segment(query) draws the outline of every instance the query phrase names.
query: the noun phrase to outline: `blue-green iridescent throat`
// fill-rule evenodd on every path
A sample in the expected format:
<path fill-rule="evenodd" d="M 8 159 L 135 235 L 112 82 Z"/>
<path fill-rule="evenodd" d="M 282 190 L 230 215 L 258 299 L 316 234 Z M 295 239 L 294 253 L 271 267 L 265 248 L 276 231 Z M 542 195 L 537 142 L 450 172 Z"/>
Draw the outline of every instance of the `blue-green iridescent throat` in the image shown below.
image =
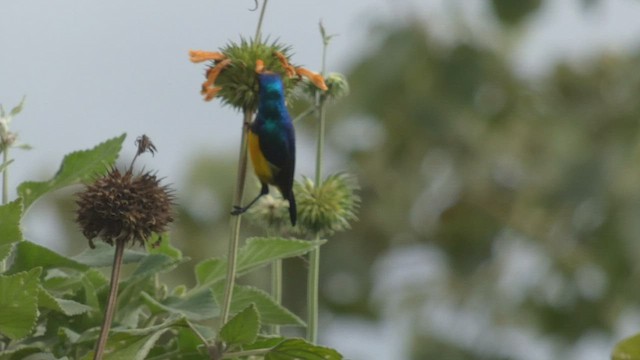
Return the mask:
<path fill-rule="evenodd" d="M 282 113 L 287 111 L 284 99 L 284 89 L 282 80 L 279 75 L 271 73 L 258 74 L 260 94 L 259 99 L 259 111 L 265 118 L 262 120 L 288 120 L 287 116 L 282 117 Z"/>

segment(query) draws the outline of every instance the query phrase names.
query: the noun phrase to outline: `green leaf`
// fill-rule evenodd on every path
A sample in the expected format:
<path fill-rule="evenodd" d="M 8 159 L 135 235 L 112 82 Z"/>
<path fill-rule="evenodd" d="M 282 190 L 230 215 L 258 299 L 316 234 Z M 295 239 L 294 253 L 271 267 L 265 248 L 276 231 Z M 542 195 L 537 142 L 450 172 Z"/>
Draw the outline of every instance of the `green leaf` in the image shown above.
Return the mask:
<path fill-rule="evenodd" d="M 10 349 L 6 349 L 0 352 L 0 360 L 23 360 L 28 356 L 32 354 L 36 354 L 40 353 L 44 350 L 43 345 L 26 345 L 18 344 L 14 347 L 13 345 Z"/>
<path fill-rule="evenodd" d="M 303 255 L 326 242 L 325 240 L 313 241 L 293 239 L 288 239 L 275 237 L 265 238 L 256 237 L 248 239 L 245 245 L 239 250 L 238 263 L 238 267 L 239 271 L 244 272 L 269 264 L 275 260 Z"/>
<path fill-rule="evenodd" d="M 214 330 L 209 326 L 202 325 L 197 323 L 194 323 L 187 321 L 188 325 L 194 333 L 195 333 L 199 334 L 201 338 L 205 339 L 210 342 L 214 341 L 216 336 L 216 334 Z"/>
<path fill-rule="evenodd" d="M 243 345 L 241 349 L 246 350 L 265 349 L 272 348 L 276 346 L 286 339 L 281 336 L 267 335 L 259 335 L 257 340 L 251 344 Z"/>
<path fill-rule="evenodd" d="M 233 315 L 246 308 L 252 304 L 254 304 L 260 315 L 260 318 L 263 324 L 272 325 L 282 325 L 305 326 L 304 321 L 284 307 L 276 302 L 270 295 L 263 291 L 254 287 L 248 286 L 236 285 L 234 288 L 230 311 Z M 218 303 L 221 303 L 224 293 L 224 284 L 220 283 L 213 287 L 215 296 Z"/>
<path fill-rule="evenodd" d="M 131 275 L 123 284 L 125 286 L 143 280 L 160 273 L 169 271 L 182 262 L 182 260 L 177 260 L 162 254 L 152 254 L 145 257 Z"/>
<path fill-rule="evenodd" d="M 165 234 L 157 235 L 159 234 L 154 234 L 147 243 L 147 250 L 149 254 L 163 254 L 177 260 L 181 260 L 183 256 L 181 251 L 171 245 L 169 235 Z"/>
<path fill-rule="evenodd" d="M 46 193 L 74 184 L 91 180 L 100 175 L 105 173 L 113 164 L 117 158 L 125 138 L 126 134 L 120 136 L 106 141 L 89 150 L 79 151 L 68 154 L 63 160 L 60 168 L 54 177 L 48 181 L 40 182 L 24 182 L 18 186 L 18 193 L 23 199 L 25 210 L 29 208 L 37 199 Z"/>
<path fill-rule="evenodd" d="M 83 273 L 84 278 L 88 281 L 97 289 L 108 285 L 109 283 L 109 278 L 106 277 L 103 273 L 96 269 L 89 269 L 89 270 Z"/>
<path fill-rule="evenodd" d="M 208 287 L 225 278 L 227 263 L 226 259 L 218 258 L 209 258 L 211 259 L 204 260 L 197 264 L 195 270 L 198 288 Z"/>
<path fill-rule="evenodd" d="M 160 254 L 147 255 L 139 264 L 129 277 L 121 282 L 120 287 L 121 291 L 119 295 L 120 310 L 131 312 L 133 314 L 136 308 L 146 304 L 140 296 L 141 292 L 154 293 L 155 289 L 155 275 L 172 269 L 184 260 L 177 260 L 173 259 L 168 256 Z M 129 317 L 128 319 L 133 321 L 134 319 Z"/>
<path fill-rule="evenodd" d="M 298 359 L 311 360 L 340 360 L 344 357 L 334 349 L 319 346 L 311 344 L 301 339 L 287 339 L 282 342 L 270 350 L 264 357 L 265 360 L 294 360 Z"/>
<path fill-rule="evenodd" d="M 72 300 L 57 298 L 55 297 L 45 289 L 41 286 L 39 286 L 38 303 L 38 307 L 50 309 L 61 313 L 67 316 L 73 316 L 82 314 L 90 311 L 93 309 L 91 307 L 77 302 Z"/>
<path fill-rule="evenodd" d="M 183 297 L 186 293 L 187 295 L 187 289 L 186 285 L 182 284 L 177 286 L 171 290 L 171 295 L 174 296 L 179 297 Z"/>
<path fill-rule="evenodd" d="M 24 95 L 20 103 L 11 110 L 9 116 L 12 117 L 19 114 L 22 110 L 26 99 L 26 95 L 25 97 Z"/>
<path fill-rule="evenodd" d="M 23 208 L 21 198 L 14 201 L 0 206 L 0 245 L 5 245 L 15 243 L 23 240 L 23 236 L 20 227 L 20 222 L 22 215 Z"/>
<path fill-rule="evenodd" d="M 506 0 L 492 0 L 491 3 L 493 10 L 502 24 L 511 26 L 520 24 L 523 20 L 532 15 L 541 7 L 542 0 L 522 0 L 518 1 Z"/>
<path fill-rule="evenodd" d="M 56 294 L 56 296 L 66 295 L 73 296 L 74 293 L 82 289 L 82 278 L 85 273 L 75 272 L 67 272 L 57 269 L 48 269 L 41 278 L 42 285 L 49 293 Z"/>
<path fill-rule="evenodd" d="M 132 341 L 126 342 L 123 344 L 118 344 L 114 351 L 107 353 L 102 359 L 109 360 L 111 359 L 116 360 L 128 359 L 135 360 L 144 360 L 150 351 L 162 335 L 169 330 L 169 328 L 165 328 L 145 336 L 139 337 L 132 337 Z"/>
<path fill-rule="evenodd" d="M 71 258 L 75 261 L 90 267 L 107 267 L 112 266 L 115 252 L 115 247 L 109 245 L 103 242 L 95 242 L 95 249 L 87 248 L 81 253 Z M 123 258 L 123 264 L 136 263 L 140 261 L 148 255 L 146 253 L 128 249 L 126 249 Z"/>
<path fill-rule="evenodd" d="M 15 159 L 11 159 L 4 162 L 1 164 L 0 165 L 0 172 L 4 171 L 4 169 L 8 167 L 14 160 Z M 0 152 L 1 154 L 1 150 Z"/>
<path fill-rule="evenodd" d="M 69 358 L 65 356 L 61 358 L 57 358 L 56 356 L 51 353 L 48 353 L 40 352 L 38 353 L 32 354 L 26 357 L 22 358 L 22 360 L 68 360 Z"/>
<path fill-rule="evenodd" d="M 215 300 L 211 291 L 201 291 L 185 297 L 177 297 L 171 296 L 166 299 L 159 301 L 144 291 L 140 294 L 150 308 L 153 314 L 167 313 L 174 314 L 178 314 L 184 316 L 187 320 L 199 321 L 209 319 L 218 315 L 219 311 L 215 303 Z"/>
<path fill-rule="evenodd" d="M 186 327 L 184 328 L 178 328 L 176 337 L 178 350 L 181 354 L 185 354 L 191 352 L 198 352 L 198 348 L 203 345 L 205 345 L 200 337 L 197 335 L 195 330 L 191 327 Z"/>
<path fill-rule="evenodd" d="M 619 342 L 615 347 L 612 353 L 612 360 L 640 360 L 640 333 Z"/>
<path fill-rule="evenodd" d="M 106 354 L 103 359 L 115 359 L 140 360 L 145 359 L 160 337 L 166 332 L 175 327 L 180 328 L 188 328 L 188 323 L 182 316 L 169 316 L 163 323 L 145 328 L 119 329 L 113 329 L 108 340 Z"/>
<path fill-rule="evenodd" d="M 50 250 L 47 248 L 29 241 L 22 241 L 17 244 L 15 251 L 15 257 L 9 273 L 16 273 L 22 271 L 27 271 L 35 267 L 41 267 L 45 270 L 51 268 L 67 268 L 82 271 L 89 270 L 88 266 L 80 263 Z"/>
<path fill-rule="evenodd" d="M 245 245 L 239 250 L 237 271 L 239 276 L 243 274 L 279 259 L 300 256 L 321 245 L 325 242 L 324 240 L 312 241 L 272 237 L 270 238 L 252 238 L 248 239 Z M 196 267 L 196 276 L 198 283 L 198 287 L 208 287 L 225 278 L 227 262 L 226 259 L 212 258 L 199 263 Z"/>
<path fill-rule="evenodd" d="M 12 244 L 7 244 L 5 245 L 0 245 L 0 262 L 4 261 L 9 255 L 13 246 Z"/>
<path fill-rule="evenodd" d="M 37 307 L 38 299 L 39 276 L 43 270 L 40 268 L 36 268 L 29 271 L 7 276 L 0 275 L 0 333 L 12 339 L 20 339 L 30 334 L 34 327 L 37 319 L 38 313 Z"/>
<path fill-rule="evenodd" d="M 150 335 L 158 331 L 170 328 L 176 326 L 183 327 L 188 325 L 187 321 L 182 316 L 178 315 L 170 315 L 161 323 L 151 326 L 143 328 L 116 328 L 112 329 L 112 334 L 111 338 L 115 341 L 120 341 L 128 339 L 132 336 L 145 336 Z"/>
<path fill-rule="evenodd" d="M 99 311 L 101 310 L 100 302 L 98 296 L 98 290 L 101 286 L 95 282 L 95 276 L 90 274 L 89 270 L 88 272 L 84 273 L 82 277 L 82 284 L 85 296 L 84 300 L 85 304 Z"/>
<path fill-rule="evenodd" d="M 58 334 L 59 338 L 63 339 L 64 342 L 72 343 L 72 344 L 77 342 L 80 337 L 80 334 L 66 327 L 59 327 L 58 330 Z"/>
<path fill-rule="evenodd" d="M 257 338 L 260 327 L 260 320 L 259 315 L 254 304 L 252 304 L 237 314 L 226 323 L 221 329 L 220 334 L 221 339 L 229 346 L 236 346 L 253 343 Z"/>
<path fill-rule="evenodd" d="M 19 144 L 13 146 L 16 148 L 18 148 L 24 150 L 31 150 L 34 148 L 31 145 L 23 143 Z"/>

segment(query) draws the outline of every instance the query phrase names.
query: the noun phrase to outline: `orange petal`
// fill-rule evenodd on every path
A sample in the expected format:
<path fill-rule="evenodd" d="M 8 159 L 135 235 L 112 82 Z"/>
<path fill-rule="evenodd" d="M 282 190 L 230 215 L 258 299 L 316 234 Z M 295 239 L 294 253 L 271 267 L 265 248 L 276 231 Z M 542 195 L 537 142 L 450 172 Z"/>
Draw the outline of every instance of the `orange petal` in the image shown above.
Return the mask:
<path fill-rule="evenodd" d="M 256 73 L 260 74 L 264 72 L 264 61 L 260 59 L 259 59 L 257 60 L 256 61 L 256 67 L 255 69 Z"/>
<path fill-rule="evenodd" d="M 203 89 L 205 97 L 204 98 L 205 101 L 210 101 L 217 95 L 220 90 L 222 90 L 222 87 L 208 87 L 210 88 Z"/>
<path fill-rule="evenodd" d="M 291 66 L 286 67 L 285 69 L 286 75 L 290 77 L 294 77 L 296 74 L 296 68 L 290 65 Z"/>
<path fill-rule="evenodd" d="M 288 63 L 288 61 L 286 57 L 281 53 L 276 51 L 274 54 L 277 57 L 284 68 L 287 76 L 292 77 L 296 75 L 296 72 L 294 67 Z"/>
<path fill-rule="evenodd" d="M 225 55 L 219 52 L 213 52 L 198 50 L 190 50 L 189 53 L 190 57 L 190 61 L 195 62 L 193 63 L 198 63 L 210 60 L 220 61 L 226 59 Z"/>
<path fill-rule="evenodd" d="M 291 66 L 290 65 L 288 62 L 287 58 L 280 52 L 275 51 L 274 54 L 279 60 L 283 66 L 283 67 L 287 68 Z"/>
<path fill-rule="evenodd" d="M 324 81 L 324 78 L 319 74 L 302 67 L 298 67 L 294 69 L 296 73 L 301 76 L 307 77 L 315 86 L 324 91 L 328 91 L 328 88 Z"/>
<path fill-rule="evenodd" d="M 206 86 L 212 86 L 222 70 L 228 66 L 230 65 L 231 61 L 230 59 L 224 59 L 224 60 L 215 65 L 214 67 L 209 69 L 206 74 L 207 80 L 205 83 Z"/>

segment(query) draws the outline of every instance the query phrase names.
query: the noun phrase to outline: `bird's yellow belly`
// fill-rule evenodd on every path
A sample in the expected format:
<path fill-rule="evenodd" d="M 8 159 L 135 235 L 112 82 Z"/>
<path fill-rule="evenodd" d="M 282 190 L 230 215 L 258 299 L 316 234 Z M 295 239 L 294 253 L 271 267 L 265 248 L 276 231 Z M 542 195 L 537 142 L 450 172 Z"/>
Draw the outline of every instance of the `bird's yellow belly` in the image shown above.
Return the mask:
<path fill-rule="evenodd" d="M 262 183 L 272 183 L 273 179 L 273 172 L 271 166 L 267 160 L 264 156 L 260 149 L 259 137 L 255 134 L 249 130 L 248 137 L 248 147 L 252 163 L 256 174 L 259 179 Z"/>

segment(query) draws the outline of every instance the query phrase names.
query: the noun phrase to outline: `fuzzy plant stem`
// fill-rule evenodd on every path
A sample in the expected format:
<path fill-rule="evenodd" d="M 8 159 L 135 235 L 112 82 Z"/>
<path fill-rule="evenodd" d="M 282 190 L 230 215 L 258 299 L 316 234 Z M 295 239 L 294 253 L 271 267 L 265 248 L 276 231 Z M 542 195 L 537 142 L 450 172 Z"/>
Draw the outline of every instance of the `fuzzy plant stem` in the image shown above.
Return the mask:
<path fill-rule="evenodd" d="M 226 323 L 229 317 L 233 289 L 235 282 L 237 263 L 237 256 L 239 244 L 241 218 L 241 214 L 233 217 L 233 222 L 231 235 L 228 252 L 228 260 L 226 281 L 221 313 L 221 326 Z M 242 130 L 236 185 L 233 202 L 234 207 L 241 207 L 243 198 L 246 179 L 247 167 L 247 135 L 249 126 L 253 117 L 253 111 L 245 110 L 244 115 Z"/>
<path fill-rule="evenodd" d="M 9 146 L 5 146 L 1 139 L 0 142 L 0 149 L 2 150 L 3 158 L 2 164 L 6 165 L 5 166 L 2 172 L 2 205 L 6 205 L 8 202 L 8 179 L 9 175 L 8 170 L 8 166 L 6 166 L 9 160 L 8 159 L 9 157 L 8 152 Z M 0 273 L 4 273 L 6 269 L 6 264 L 5 260 L 0 260 Z M 0 341 L 0 350 L 4 350 L 4 342 Z M 4 147 L 4 149 L 1 148 Z"/>
<path fill-rule="evenodd" d="M 307 311 L 308 315 L 307 322 L 307 340 L 314 345 L 317 341 L 318 325 L 318 315 L 319 307 L 318 303 L 319 293 L 320 252 L 320 248 L 318 246 L 309 252 L 309 265 L 307 285 Z M 316 164 L 315 183 L 317 187 L 321 185 L 322 177 L 322 156 L 324 144 L 324 106 L 320 106 L 318 126 L 318 132 Z M 320 235 L 316 233 L 315 238 L 316 241 L 320 240 Z"/>
<path fill-rule="evenodd" d="M 116 307 L 120 273 L 125 246 L 125 240 L 120 239 L 115 242 L 115 252 L 112 269 L 110 284 L 110 288 L 104 316 L 103 322 L 93 358 L 95 360 L 102 360 L 104 352 Z"/>
<path fill-rule="evenodd" d="M 8 181 L 9 183 L 9 177 L 8 166 L 5 166 L 2 172 L 2 204 L 4 205 L 8 203 L 9 192 L 8 187 L 9 189 Z M 4 146 L 4 144 L 0 144 L 0 146 L 4 147 L 3 152 L 2 150 L 3 155 L 3 159 L 2 164 L 7 164 L 9 160 L 9 156 L 8 152 L 9 150 L 9 146 Z"/>
<path fill-rule="evenodd" d="M 318 333 L 318 320 L 319 304 L 318 306 L 319 290 L 320 256 L 320 248 L 317 247 L 309 252 L 309 267 L 307 285 L 307 311 L 308 315 L 307 322 L 307 340 L 313 344 L 317 343 Z M 320 187 L 322 180 L 323 158 L 324 152 L 325 130 L 325 122 L 326 118 L 325 103 L 323 96 L 318 91 L 316 94 L 315 106 L 318 111 L 317 132 L 316 166 L 315 171 L 315 186 Z M 326 64 L 326 55 L 328 43 L 328 38 L 324 36 L 324 31 L 322 31 L 323 37 L 323 46 L 321 75 L 324 76 Z M 315 241 L 320 240 L 320 234 L 315 234 Z"/>
<path fill-rule="evenodd" d="M 277 259 L 272 265 L 271 278 L 271 289 L 273 298 L 276 303 L 280 305 L 282 304 L 282 300 L 283 268 L 283 264 L 281 259 Z M 273 335 L 280 335 L 280 327 L 277 325 L 273 325 L 271 329 Z"/>
<path fill-rule="evenodd" d="M 233 222 L 231 235 L 228 252 L 228 260 L 227 273 L 224 296 L 222 305 L 220 326 L 222 326 L 228 321 L 236 274 L 237 256 L 239 242 L 241 219 L 241 213 L 233 218 Z M 244 108 L 243 115 L 243 121 L 241 139 L 236 186 L 233 202 L 234 207 L 241 207 L 243 198 L 246 179 L 247 167 L 247 136 L 249 127 L 253 118 L 253 111 Z M 257 25 L 255 37 L 257 43 L 261 33 L 261 28 L 268 0 L 264 0 Z"/>
<path fill-rule="evenodd" d="M 268 1 L 269 0 L 263 0 L 263 5 L 261 9 L 257 26 L 255 36 L 255 40 L 258 44 L 261 40 L 261 29 Z"/>

